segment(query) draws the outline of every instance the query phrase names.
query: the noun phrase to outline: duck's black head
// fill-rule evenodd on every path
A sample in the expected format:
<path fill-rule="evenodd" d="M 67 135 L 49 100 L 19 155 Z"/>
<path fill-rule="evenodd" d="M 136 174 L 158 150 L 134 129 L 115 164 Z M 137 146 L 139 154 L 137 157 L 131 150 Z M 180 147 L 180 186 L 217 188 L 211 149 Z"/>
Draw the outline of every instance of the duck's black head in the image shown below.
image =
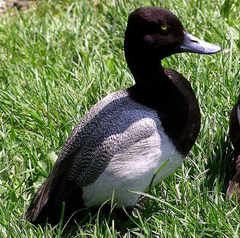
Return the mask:
<path fill-rule="evenodd" d="M 159 69 L 160 60 L 175 53 L 186 52 L 209 54 L 218 52 L 222 49 L 220 47 L 200 40 L 186 32 L 181 22 L 174 14 L 167 10 L 157 7 L 144 7 L 136 10 L 129 16 L 127 28 L 125 34 L 125 40 L 124 47 L 126 60 L 131 71 L 136 81 L 146 77 L 150 78 L 154 76 Z"/>
<path fill-rule="evenodd" d="M 135 10 L 129 17 L 128 24 L 125 35 L 125 46 L 128 54 L 128 45 L 137 49 L 141 52 L 147 51 L 161 59 L 170 55 L 176 52 L 176 47 L 182 43 L 184 39 L 184 29 L 182 24 L 178 18 L 174 14 L 167 10 L 156 7 L 146 7 Z"/>

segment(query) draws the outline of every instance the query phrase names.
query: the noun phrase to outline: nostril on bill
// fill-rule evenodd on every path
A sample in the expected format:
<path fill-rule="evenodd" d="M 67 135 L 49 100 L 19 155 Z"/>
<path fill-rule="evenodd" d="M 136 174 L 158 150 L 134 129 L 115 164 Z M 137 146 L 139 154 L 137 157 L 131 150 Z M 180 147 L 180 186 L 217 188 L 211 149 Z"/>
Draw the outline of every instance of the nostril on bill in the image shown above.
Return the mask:
<path fill-rule="evenodd" d="M 189 40 L 194 43 L 198 43 L 198 41 L 196 40 Z"/>

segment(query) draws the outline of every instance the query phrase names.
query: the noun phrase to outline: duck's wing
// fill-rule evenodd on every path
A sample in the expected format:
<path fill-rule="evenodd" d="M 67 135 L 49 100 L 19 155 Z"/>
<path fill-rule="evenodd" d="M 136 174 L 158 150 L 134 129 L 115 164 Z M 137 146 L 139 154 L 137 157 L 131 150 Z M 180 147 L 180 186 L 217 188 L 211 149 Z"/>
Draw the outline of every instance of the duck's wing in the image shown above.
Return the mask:
<path fill-rule="evenodd" d="M 81 122 L 76 126 L 63 148 L 48 178 L 36 194 L 30 206 L 25 215 L 26 219 L 33 223 L 44 223 L 48 217 L 50 223 L 54 224 L 58 222 L 60 215 L 63 201 L 66 204 L 65 211 L 66 216 L 70 215 L 75 211 L 84 207 L 82 199 L 82 188 L 94 182 L 106 168 L 111 159 L 119 150 L 123 150 L 140 140 L 149 137 L 153 132 L 153 128 L 149 127 L 147 123 L 145 126 L 135 123 L 147 116 L 145 108 L 141 108 L 139 104 L 130 106 L 132 102 L 128 97 L 115 100 L 108 104 L 99 111 L 96 116 L 90 116 L 87 114 Z M 123 133 L 132 126 L 128 133 Z M 152 116 L 150 111 L 149 117 Z M 90 110 L 90 114 L 93 112 Z"/>
<path fill-rule="evenodd" d="M 55 224 L 59 222 L 61 207 L 63 202 L 67 203 L 71 195 L 71 207 L 72 209 L 84 207 L 83 201 L 81 199 L 81 188 L 90 182 L 90 175 L 88 177 L 88 172 L 91 167 L 91 163 L 94 163 L 94 157 L 93 155 L 97 148 L 97 144 L 101 144 L 99 140 L 102 136 L 100 127 L 97 127 L 97 118 L 87 124 L 82 128 L 81 127 L 83 123 L 81 122 L 76 126 L 63 147 L 61 152 L 54 166 L 47 179 L 36 193 L 24 217 L 26 219 L 32 223 L 37 224 L 45 223 L 48 217 L 48 223 Z M 73 168 L 75 164 L 79 164 L 80 170 L 77 171 Z M 66 208 L 67 213 L 71 213 L 67 207 Z M 79 181 L 83 181 L 83 184 L 80 184 Z M 98 134 L 98 138 L 96 138 L 96 134 Z M 91 177 L 92 181 L 95 177 Z M 74 174 L 75 170 L 77 174 Z"/>

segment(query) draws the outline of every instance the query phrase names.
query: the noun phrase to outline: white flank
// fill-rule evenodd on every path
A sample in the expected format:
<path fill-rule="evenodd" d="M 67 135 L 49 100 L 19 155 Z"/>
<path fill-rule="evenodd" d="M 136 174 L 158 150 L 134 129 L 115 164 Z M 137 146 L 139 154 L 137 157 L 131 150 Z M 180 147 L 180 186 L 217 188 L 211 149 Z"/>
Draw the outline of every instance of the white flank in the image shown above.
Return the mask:
<path fill-rule="evenodd" d="M 157 175 L 154 180 L 153 185 L 157 184 L 175 171 L 179 166 L 183 160 L 183 158 L 176 150 L 174 146 L 163 131 L 159 121 L 157 121 L 151 118 L 145 118 L 136 122 L 123 133 L 131 133 L 132 128 L 140 128 L 144 125 L 155 127 L 155 132 L 149 137 L 145 138 L 130 146 L 126 149 L 117 154 L 114 155 L 106 169 L 93 184 L 83 188 L 83 199 L 87 207 L 98 206 L 105 202 L 112 197 L 113 192 L 114 190 L 114 199 L 117 204 L 117 207 L 126 206 L 132 206 L 137 202 L 139 195 L 130 191 L 143 192 L 147 190 L 156 171 L 168 160 L 170 161 L 167 164 Z"/>

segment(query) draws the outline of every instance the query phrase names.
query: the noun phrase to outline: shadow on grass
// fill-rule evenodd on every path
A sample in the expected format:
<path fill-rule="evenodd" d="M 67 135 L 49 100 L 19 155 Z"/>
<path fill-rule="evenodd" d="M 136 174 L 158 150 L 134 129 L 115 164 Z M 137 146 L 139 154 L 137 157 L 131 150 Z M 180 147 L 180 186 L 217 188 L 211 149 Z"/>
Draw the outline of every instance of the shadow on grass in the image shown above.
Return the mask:
<path fill-rule="evenodd" d="M 218 141 L 217 141 L 215 146 L 210 156 L 209 157 L 206 167 L 208 170 L 206 174 L 206 179 L 204 184 L 208 189 L 213 191 L 215 186 L 219 186 L 220 193 L 221 192 L 225 194 L 229 184 L 229 182 L 232 178 L 234 173 L 234 168 L 233 151 L 230 140 L 228 135 L 224 135 L 223 132 Z"/>

